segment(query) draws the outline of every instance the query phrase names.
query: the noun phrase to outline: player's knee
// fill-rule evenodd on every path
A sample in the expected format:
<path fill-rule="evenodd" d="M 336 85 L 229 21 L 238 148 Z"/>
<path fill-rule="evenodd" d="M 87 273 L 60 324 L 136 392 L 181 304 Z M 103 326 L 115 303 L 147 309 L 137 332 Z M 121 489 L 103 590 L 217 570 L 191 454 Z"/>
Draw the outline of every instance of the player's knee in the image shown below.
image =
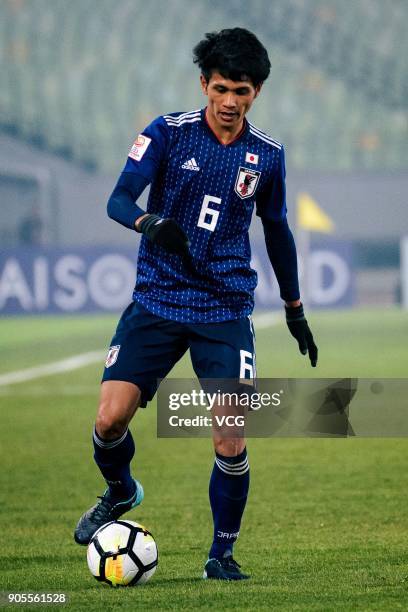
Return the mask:
<path fill-rule="evenodd" d="M 235 438 L 231 439 L 215 438 L 214 441 L 214 448 L 216 452 L 220 455 L 227 457 L 233 457 L 237 456 L 242 453 L 246 445 L 245 438 Z"/>
<path fill-rule="evenodd" d="M 99 436 L 105 439 L 113 439 L 121 436 L 125 431 L 128 424 L 127 419 L 120 417 L 115 413 L 110 413 L 109 410 L 103 409 L 103 406 L 101 406 L 97 415 L 95 427 Z"/>
<path fill-rule="evenodd" d="M 101 390 L 101 395 L 95 427 L 98 435 L 105 439 L 114 439 L 121 436 L 125 431 L 135 412 L 140 402 L 140 398 L 141 394 L 139 388 L 135 385 L 119 381 L 111 381 L 103 383 Z"/>

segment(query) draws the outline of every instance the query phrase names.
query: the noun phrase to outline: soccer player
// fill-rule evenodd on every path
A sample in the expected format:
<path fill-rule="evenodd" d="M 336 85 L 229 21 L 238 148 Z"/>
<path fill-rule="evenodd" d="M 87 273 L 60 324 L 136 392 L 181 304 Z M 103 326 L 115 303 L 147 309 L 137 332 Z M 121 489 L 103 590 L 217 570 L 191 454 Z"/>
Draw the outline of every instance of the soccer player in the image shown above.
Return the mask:
<path fill-rule="evenodd" d="M 75 531 L 75 541 L 86 545 L 98 528 L 141 503 L 144 495 L 142 485 L 131 476 L 130 464 L 135 448 L 129 424 L 137 409 L 152 399 L 156 391 L 158 378 L 164 378 L 189 348 L 194 371 L 199 379 L 213 378 L 236 379 L 255 376 L 254 332 L 251 319 L 257 275 L 251 268 L 248 231 L 254 206 L 263 224 L 267 250 L 284 300 L 289 331 L 296 338 L 301 354 L 308 354 L 313 367 L 317 361 L 317 350 L 300 301 L 295 243 L 286 219 L 284 147 L 279 142 L 249 122 L 246 115 L 271 71 L 267 51 L 253 33 L 241 28 L 234 28 L 207 35 L 194 49 L 194 60 L 201 70 L 201 88 L 209 102 L 202 110 L 172 113 L 158 117 L 139 135 L 131 149 L 124 169 L 108 202 L 108 215 L 130 229 L 142 233 L 133 300 L 122 315 L 108 352 L 101 388 L 100 403 L 93 435 L 94 458 L 108 486 L 100 501 L 81 517 Z M 209 493 L 214 525 L 214 536 L 204 570 L 204 578 L 235 580 L 247 578 L 232 556 L 233 545 L 238 536 L 249 489 L 249 466 L 244 438 L 225 438 L 214 435 L 215 461 L 210 480 Z M 150 183 L 147 211 L 142 210 L 135 202 Z"/>

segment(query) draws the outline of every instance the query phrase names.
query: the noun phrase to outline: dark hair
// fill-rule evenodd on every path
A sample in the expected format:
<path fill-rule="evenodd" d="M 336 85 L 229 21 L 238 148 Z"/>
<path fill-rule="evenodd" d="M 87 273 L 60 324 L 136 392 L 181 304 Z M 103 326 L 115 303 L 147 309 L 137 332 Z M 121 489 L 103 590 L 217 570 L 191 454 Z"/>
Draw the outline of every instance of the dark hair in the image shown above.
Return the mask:
<path fill-rule="evenodd" d="M 271 66 L 267 52 L 265 48 L 253 33 L 243 28 L 236 27 L 206 34 L 204 39 L 199 42 L 193 49 L 193 61 L 200 67 L 201 71 L 207 82 L 210 80 L 213 71 L 217 71 L 225 78 L 237 81 L 250 79 L 255 87 L 267 79 Z"/>

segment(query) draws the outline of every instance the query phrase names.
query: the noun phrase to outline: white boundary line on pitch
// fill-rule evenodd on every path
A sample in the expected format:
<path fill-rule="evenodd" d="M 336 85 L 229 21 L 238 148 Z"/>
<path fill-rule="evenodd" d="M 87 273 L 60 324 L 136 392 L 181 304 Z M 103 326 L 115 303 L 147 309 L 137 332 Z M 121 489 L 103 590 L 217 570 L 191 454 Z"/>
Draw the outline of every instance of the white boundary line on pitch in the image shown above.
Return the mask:
<path fill-rule="evenodd" d="M 53 384 L 46 380 L 43 385 L 41 383 L 34 385 L 12 385 L 0 386 L 0 398 L 11 396 L 14 398 L 25 397 L 48 397 L 50 396 L 57 397 L 96 396 L 99 390 L 99 381 L 95 381 L 95 385 L 67 385 Z"/>
<path fill-rule="evenodd" d="M 102 360 L 106 354 L 106 351 L 93 351 L 73 356 L 62 360 L 30 368 L 7 373 L 0 375 L 0 387 L 12 384 L 20 383 L 48 376 L 72 371 L 92 364 Z M 256 329 L 264 329 L 276 325 L 282 318 L 276 313 L 269 313 L 258 314 L 253 317 L 254 323 Z"/>
<path fill-rule="evenodd" d="M 93 351 L 70 357 L 59 361 L 30 368 L 7 373 L 0 375 L 0 386 L 24 382 L 46 376 L 72 371 L 97 362 L 103 359 L 107 351 Z"/>

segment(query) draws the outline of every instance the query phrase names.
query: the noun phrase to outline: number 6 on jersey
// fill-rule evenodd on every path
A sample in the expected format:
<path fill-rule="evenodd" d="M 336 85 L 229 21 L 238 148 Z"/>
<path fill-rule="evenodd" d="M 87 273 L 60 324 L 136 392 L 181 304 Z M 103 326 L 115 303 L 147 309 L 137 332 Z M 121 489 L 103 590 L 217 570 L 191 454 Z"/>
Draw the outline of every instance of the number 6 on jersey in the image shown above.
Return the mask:
<path fill-rule="evenodd" d="M 205 195 L 203 201 L 203 202 L 198 221 L 197 226 L 208 230 L 214 232 L 218 219 L 219 215 L 219 211 L 209 207 L 210 203 L 222 204 L 220 203 L 222 202 L 221 198 L 209 195 Z M 207 215 L 211 217 L 211 221 L 206 221 Z"/>

